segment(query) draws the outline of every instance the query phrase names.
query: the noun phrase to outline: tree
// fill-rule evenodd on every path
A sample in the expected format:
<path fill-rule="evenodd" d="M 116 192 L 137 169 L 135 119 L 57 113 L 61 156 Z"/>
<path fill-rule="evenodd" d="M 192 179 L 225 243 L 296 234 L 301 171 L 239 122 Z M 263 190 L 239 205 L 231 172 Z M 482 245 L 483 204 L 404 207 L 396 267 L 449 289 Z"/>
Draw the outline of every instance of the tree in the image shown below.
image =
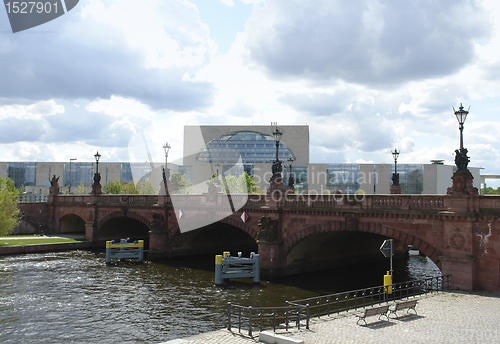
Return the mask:
<path fill-rule="evenodd" d="M 125 194 L 139 194 L 139 191 L 137 191 L 134 181 L 129 181 L 128 183 L 124 184 L 122 184 L 122 189 Z"/>
<path fill-rule="evenodd" d="M 496 189 L 490 188 L 492 187 L 487 187 L 486 190 L 486 194 L 489 195 L 496 195 L 500 194 L 500 187 L 499 187 Z M 484 189 L 481 189 L 481 194 L 484 194 Z"/>
<path fill-rule="evenodd" d="M 121 194 L 122 189 L 122 185 L 119 181 L 115 179 L 114 181 L 108 181 L 103 188 L 104 192 L 107 194 Z"/>
<path fill-rule="evenodd" d="M 192 184 L 186 174 L 182 175 L 177 172 L 175 172 L 171 174 L 171 176 L 170 181 L 173 188 L 176 193 L 186 193 L 192 186 Z"/>
<path fill-rule="evenodd" d="M 9 178 L 0 178 L 0 236 L 5 236 L 11 234 L 19 222 L 20 220 L 20 211 L 18 207 L 18 191 L 15 187 L 14 181 Z"/>
<path fill-rule="evenodd" d="M 82 182 L 77 186 L 76 191 L 76 193 L 82 195 L 86 193 L 86 188 L 83 182 Z"/>
<path fill-rule="evenodd" d="M 223 178 L 222 185 L 225 189 L 227 193 L 237 193 L 246 194 L 263 193 L 256 185 L 254 177 L 250 175 L 245 171 L 237 177 L 233 175 L 229 175 Z"/>
<path fill-rule="evenodd" d="M 155 188 L 150 180 L 145 180 L 147 181 L 137 183 L 136 188 L 139 193 L 142 194 L 150 195 L 157 194 L 159 190 Z"/>

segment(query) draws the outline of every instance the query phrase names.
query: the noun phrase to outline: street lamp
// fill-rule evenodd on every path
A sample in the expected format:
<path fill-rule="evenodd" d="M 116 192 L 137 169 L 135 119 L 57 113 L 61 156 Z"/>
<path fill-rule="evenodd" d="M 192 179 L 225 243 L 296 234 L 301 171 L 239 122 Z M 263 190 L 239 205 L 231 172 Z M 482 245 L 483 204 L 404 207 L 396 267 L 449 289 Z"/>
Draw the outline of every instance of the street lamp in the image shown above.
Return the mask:
<path fill-rule="evenodd" d="M 68 190 L 68 194 L 71 194 L 71 190 L 72 176 L 72 170 L 71 166 L 72 168 L 71 162 L 78 159 L 76 158 L 70 158 L 70 178 Z"/>
<path fill-rule="evenodd" d="M 100 185 L 100 179 L 101 179 L 100 175 L 98 171 L 98 167 L 99 161 L 101 157 L 101 156 L 98 151 L 97 152 L 94 156 L 96 161 L 96 172 L 94 176 L 94 185 Z"/>
<path fill-rule="evenodd" d="M 167 168 L 167 164 L 168 154 L 171 148 L 171 146 L 168 142 L 164 142 L 166 143 L 163 146 L 163 147 L 165 151 L 165 168 Z"/>
<path fill-rule="evenodd" d="M 273 174 L 272 179 L 274 179 L 281 178 L 281 174 L 282 170 L 281 162 L 279 159 L 279 145 L 281 137 L 284 134 L 278 129 L 276 122 L 271 124 L 276 128 L 272 134 L 276 142 L 276 157 L 274 162 L 273 160 L 272 172 Z"/>
<path fill-rule="evenodd" d="M 168 160 L 168 154 L 171 148 L 171 145 L 167 142 L 164 143 L 163 148 L 165 152 L 165 165 L 162 172 L 162 174 L 166 195 L 168 192 L 167 187 L 167 183 L 170 178 L 170 172 L 167 166 Z"/>
<path fill-rule="evenodd" d="M 469 111 L 465 111 L 461 102 L 461 104 L 458 111 L 455 111 L 454 107 L 453 106 L 454 113 L 457 119 L 459 124 L 460 136 L 460 148 L 461 152 L 464 148 L 463 145 L 463 125 L 469 112 Z M 469 109 L 470 110 L 470 106 Z"/>
<path fill-rule="evenodd" d="M 288 183 L 288 187 L 293 188 L 294 186 L 294 178 L 292 172 L 292 164 L 294 160 L 295 159 L 291 158 L 287 161 L 289 161 L 289 174 Z"/>
<path fill-rule="evenodd" d="M 397 160 L 399 156 L 400 152 L 399 153 L 395 147 L 394 151 L 391 152 L 393 156 L 395 164 L 395 171 L 392 178 L 393 184 L 393 186 L 399 186 L 399 175 L 397 172 Z"/>
<path fill-rule="evenodd" d="M 456 152 L 455 161 L 458 170 L 466 170 L 469 162 L 469 158 L 467 155 L 468 151 L 463 146 L 463 125 L 469 112 L 469 111 L 465 111 L 461 103 L 458 112 L 453 108 L 456 117 L 459 124 L 460 136 L 460 149 L 454 151 Z M 470 110 L 470 106 L 469 109 Z"/>

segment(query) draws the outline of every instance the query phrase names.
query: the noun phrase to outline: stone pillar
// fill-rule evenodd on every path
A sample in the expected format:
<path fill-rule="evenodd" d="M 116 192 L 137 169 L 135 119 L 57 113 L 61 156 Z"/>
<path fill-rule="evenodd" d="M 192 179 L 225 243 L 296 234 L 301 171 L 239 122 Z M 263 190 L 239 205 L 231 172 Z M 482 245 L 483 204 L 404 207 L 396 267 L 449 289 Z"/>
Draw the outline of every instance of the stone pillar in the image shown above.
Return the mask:
<path fill-rule="evenodd" d="M 474 290 L 476 277 L 476 260 L 473 256 L 473 238 L 472 221 L 465 219 L 451 219 L 444 222 L 443 241 L 443 254 L 439 258 L 441 265 L 441 270 L 443 275 L 451 274 L 450 281 L 450 287 L 466 290 Z"/>
<path fill-rule="evenodd" d="M 153 220 L 150 225 L 149 238 L 149 248 L 148 257 L 151 259 L 160 259 L 166 257 L 171 251 L 170 236 L 168 232 L 168 217 L 165 219 L 163 214 L 159 213 L 153 213 Z"/>
<path fill-rule="evenodd" d="M 452 187 L 448 188 L 447 194 L 458 195 L 478 195 L 478 189 L 475 187 L 473 187 L 473 177 L 469 170 L 457 170 L 451 178 L 453 182 L 452 183 Z"/>
<path fill-rule="evenodd" d="M 95 242 L 99 241 L 98 240 L 98 236 L 97 227 L 94 222 L 87 222 L 85 226 L 85 238 L 90 241 Z"/>
<path fill-rule="evenodd" d="M 450 288 L 454 289 L 458 288 L 464 290 L 471 291 L 475 289 L 476 267 L 476 260 L 470 255 L 447 255 L 439 257 L 441 264 L 441 270 L 443 275 L 450 275 Z"/>
<path fill-rule="evenodd" d="M 259 240 L 258 243 L 258 252 L 260 256 L 260 262 L 261 274 L 268 277 L 275 276 L 280 276 L 282 272 L 282 241 L 267 242 Z"/>
<path fill-rule="evenodd" d="M 390 194 L 401 194 L 401 186 L 399 185 L 392 185 L 390 188 Z"/>
<path fill-rule="evenodd" d="M 102 186 L 99 184 L 93 184 L 92 187 L 91 195 L 96 196 L 102 195 L 101 194 Z"/>

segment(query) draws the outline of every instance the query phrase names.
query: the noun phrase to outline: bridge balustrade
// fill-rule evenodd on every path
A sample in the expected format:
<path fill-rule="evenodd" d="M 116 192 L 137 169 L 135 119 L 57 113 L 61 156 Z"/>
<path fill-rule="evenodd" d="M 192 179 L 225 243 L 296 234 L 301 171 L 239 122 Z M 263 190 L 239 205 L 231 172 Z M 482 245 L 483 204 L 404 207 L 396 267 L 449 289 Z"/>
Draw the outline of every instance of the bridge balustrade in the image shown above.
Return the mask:
<path fill-rule="evenodd" d="M 500 196 L 482 196 L 428 195 L 354 195 L 338 194 L 326 195 L 304 194 L 283 194 L 275 199 L 271 196 L 262 194 L 237 194 L 229 195 L 225 194 L 211 195 L 203 194 L 189 195 L 102 195 L 98 197 L 86 195 L 56 195 L 54 202 L 62 204 L 101 203 L 146 205 L 161 204 L 159 205 L 170 204 L 173 200 L 179 204 L 192 205 L 232 205 L 261 206 L 268 205 L 272 201 L 276 207 L 306 207 L 348 209 L 380 209 L 403 210 L 432 210 L 467 211 L 494 210 L 500 208 Z M 40 202 L 39 196 L 31 198 L 24 198 L 19 202 Z M 45 198 L 40 198 L 43 203 Z"/>

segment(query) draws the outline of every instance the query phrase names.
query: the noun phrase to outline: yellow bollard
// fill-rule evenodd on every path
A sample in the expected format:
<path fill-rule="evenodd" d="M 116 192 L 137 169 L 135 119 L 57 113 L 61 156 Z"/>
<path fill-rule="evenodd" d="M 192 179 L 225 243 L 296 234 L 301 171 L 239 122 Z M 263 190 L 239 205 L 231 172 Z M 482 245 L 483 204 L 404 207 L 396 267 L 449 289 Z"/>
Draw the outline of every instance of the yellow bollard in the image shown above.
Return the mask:
<path fill-rule="evenodd" d="M 220 255 L 216 255 L 215 258 L 215 264 L 217 265 L 221 265 L 222 263 L 222 256 Z"/>
<path fill-rule="evenodd" d="M 387 271 L 387 275 L 384 275 L 384 286 L 384 293 L 392 294 L 392 277 L 389 272 L 390 271 Z M 385 287 L 385 286 L 389 286 L 387 287 Z"/>
<path fill-rule="evenodd" d="M 229 251 L 225 251 L 224 250 L 223 255 L 224 258 L 230 255 L 230 252 Z"/>

